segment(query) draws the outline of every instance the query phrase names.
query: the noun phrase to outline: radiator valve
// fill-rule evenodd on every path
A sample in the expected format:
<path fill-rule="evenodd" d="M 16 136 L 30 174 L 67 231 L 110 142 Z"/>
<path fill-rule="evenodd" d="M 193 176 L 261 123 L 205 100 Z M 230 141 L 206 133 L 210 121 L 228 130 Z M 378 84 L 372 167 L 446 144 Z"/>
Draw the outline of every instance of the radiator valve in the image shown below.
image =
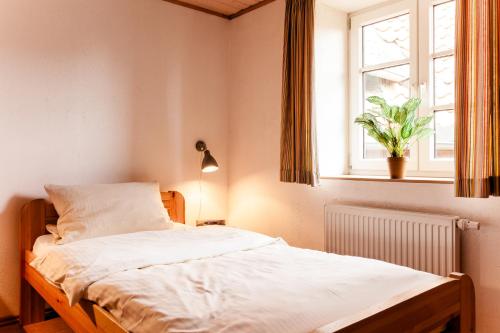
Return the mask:
<path fill-rule="evenodd" d="M 479 222 L 471 221 L 468 219 L 458 219 L 456 225 L 457 223 L 457 227 L 462 230 L 465 231 L 472 229 L 476 230 L 480 230 L 480 224 Z"/>

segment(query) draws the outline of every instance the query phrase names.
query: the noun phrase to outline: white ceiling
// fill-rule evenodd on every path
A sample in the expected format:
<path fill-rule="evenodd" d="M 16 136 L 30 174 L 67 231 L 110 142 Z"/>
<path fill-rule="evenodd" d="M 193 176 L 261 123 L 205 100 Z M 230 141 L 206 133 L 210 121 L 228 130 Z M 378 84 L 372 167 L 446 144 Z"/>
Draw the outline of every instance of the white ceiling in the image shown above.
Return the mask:
<path fill-rule="evenodd" d="M 353 12 L 375 5 L 389 1 L 387 0 L 320 0 L 325 4 L 331 7 L 341 11 L 349 13 Z"/>

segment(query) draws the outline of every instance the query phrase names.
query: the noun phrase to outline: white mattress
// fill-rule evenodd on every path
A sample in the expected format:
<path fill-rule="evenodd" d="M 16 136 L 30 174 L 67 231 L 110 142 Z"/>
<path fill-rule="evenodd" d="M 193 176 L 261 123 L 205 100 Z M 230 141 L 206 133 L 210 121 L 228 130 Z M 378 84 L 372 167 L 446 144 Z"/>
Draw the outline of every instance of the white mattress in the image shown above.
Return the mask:
<path fill-rule="evenodd" d="M 318 328 L 364 310 L 413 289 L 421 289 L 441 281 L 441 277 L 375 260 L 344 256 L 290 247 L 283 240 L 227 227 L 203 227 L 190 229 L 138 233 L 97 238 L 61 245 L 46 247 L 46 253 L 33 260 L 32 265 L 50 281 L 62 288 L 72 304 L 84 297 L 108 309 L 126 329 L 132 332 L 313 332 Z"/>

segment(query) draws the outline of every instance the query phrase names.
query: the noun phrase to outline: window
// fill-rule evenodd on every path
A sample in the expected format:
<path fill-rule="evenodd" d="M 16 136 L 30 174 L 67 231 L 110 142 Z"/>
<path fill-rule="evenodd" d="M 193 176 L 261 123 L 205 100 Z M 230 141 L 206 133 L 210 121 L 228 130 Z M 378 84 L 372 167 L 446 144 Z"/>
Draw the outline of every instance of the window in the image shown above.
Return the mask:
<path fill-rule="evenodd" d="M 390 104 L 401 104 L 411 97 L 419 97 L 423 100 L 418 115 L 434 114 L 434 135 L 415 144 L 406 154 L 409 159 L 408 174 L 412 176 L 451 176 L 453 171 L 454 127 L 454 66 L 455 0 L 404 0 L 351 16 L 350 43 L 350 166 L 351 173 L 368 173 L 372 174 L 385 173 L 387 153 L 383 147 L 365 133 L 363 129 L 354 123 L 354 119 L 371 105 L 365 99 L 373 95 L 383 96 Z"/>

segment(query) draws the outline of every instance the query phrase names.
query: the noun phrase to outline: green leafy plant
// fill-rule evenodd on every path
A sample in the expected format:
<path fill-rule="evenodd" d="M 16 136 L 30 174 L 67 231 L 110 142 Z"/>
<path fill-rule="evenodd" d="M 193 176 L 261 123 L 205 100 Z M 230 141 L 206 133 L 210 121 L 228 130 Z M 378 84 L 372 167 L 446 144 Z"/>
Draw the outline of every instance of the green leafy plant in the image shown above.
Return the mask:
<path fill-rule="evenodd" d="M 406 150 L 419 140 L 432 134 L 434 130 L 428 127 L 433 118 L 433 115 L 417 117 L 416 112 L 422 100 L 418 98 L 412 98 L 400 106 L 396 106 L 388 105 L 384 98 L 376 96 L 371 96 L 366 100 L 377 107 L 364 113 L 355 119 L 355 123 L 360 125 L 367 130 L 367 134 L 384 146 L 387 150 L 391 157 L 403 157 Z"/>

